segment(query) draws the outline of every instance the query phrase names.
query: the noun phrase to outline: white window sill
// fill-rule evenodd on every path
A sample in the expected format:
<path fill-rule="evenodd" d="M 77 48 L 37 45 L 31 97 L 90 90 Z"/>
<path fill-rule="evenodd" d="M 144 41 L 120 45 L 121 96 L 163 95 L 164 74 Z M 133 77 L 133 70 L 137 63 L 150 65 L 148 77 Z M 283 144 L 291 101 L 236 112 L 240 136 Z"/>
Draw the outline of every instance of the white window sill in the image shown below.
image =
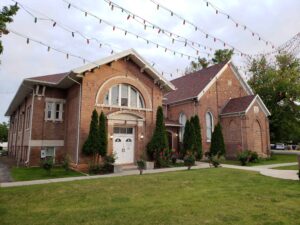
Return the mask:
<path fill-rule="evenodd" d="M 212 141 L 210 140 L 206 140 L 207 143 L 210 143 Z"/>
<path fill-rule="evenodd" d="M 64 121 L 62 120 L 57 120 L 49 119 L 44 120 L 47 122 L 61 123 Z"/>

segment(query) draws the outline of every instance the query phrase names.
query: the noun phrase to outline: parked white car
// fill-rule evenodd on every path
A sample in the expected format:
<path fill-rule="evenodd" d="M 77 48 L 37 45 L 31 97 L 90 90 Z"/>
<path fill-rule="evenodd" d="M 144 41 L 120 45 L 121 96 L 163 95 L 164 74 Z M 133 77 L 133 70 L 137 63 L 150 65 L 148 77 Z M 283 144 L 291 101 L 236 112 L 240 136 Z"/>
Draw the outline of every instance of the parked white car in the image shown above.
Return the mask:
<path fill-rule="evenodd" d="M 278 150 L 285 150 L 285 144 L 281 143 L 276 143 L 276 145 L 275 149 Z"/>

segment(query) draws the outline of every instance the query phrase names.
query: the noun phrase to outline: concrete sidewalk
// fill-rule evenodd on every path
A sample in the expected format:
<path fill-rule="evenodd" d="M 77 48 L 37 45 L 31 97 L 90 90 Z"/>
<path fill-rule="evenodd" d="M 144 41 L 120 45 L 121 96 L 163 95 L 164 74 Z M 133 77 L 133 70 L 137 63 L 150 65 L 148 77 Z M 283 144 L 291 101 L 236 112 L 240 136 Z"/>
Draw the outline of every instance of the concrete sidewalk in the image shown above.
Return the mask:
<path fill-rule="evenodd" d="M 255 166 L 251 167 L 247 166 L 242 166 L 230 165 L 222 164 L 222 167 L 227 168 L 237 169 L 250 171 L 254 171 L 258 172 L 263 175 L 281 179 L 294 180 L 299 180 L 299 178 L 297 174 L 298 171 L 296 170 L 281 170 L 271 169 L 276 167 L 287 166 L 296 165 L 299 163 L 295 162 L 293 163 L 287 163 L 275 164 L 260 166 Z"/>
<path fill-rule="evenodd" d="M 139 175 L 139 171 L 137 170 L 130 170 L 126 171 L 123 171 L 119 173 L 116 173 L 104 175 L 96 175 L 88 176 L 74 177 L 62 178 L 50 179 L 38 180 L 28 181 L 10 182 L 0 183 L 0 187 L 11 187 L 24 186 L 40 184 L 45 184 L 61 182 L 65 182 L 81 180 L 97 179 L 102 178 L 114 177 L 118 177 L 134 175 Z M 145 170 L 144 169 L 143 174 L 147 174 L 162 173 L 167 172 L 180 171 L 187 170 L 187 167 L 175 167 L 171 168 L 165 168 L 161 169 Z M 196 166 L 194 166 L 190 169 L 198 169 L 209 168 L 209 164 L 207 163 L 200 162 L 196 162 Z"/>

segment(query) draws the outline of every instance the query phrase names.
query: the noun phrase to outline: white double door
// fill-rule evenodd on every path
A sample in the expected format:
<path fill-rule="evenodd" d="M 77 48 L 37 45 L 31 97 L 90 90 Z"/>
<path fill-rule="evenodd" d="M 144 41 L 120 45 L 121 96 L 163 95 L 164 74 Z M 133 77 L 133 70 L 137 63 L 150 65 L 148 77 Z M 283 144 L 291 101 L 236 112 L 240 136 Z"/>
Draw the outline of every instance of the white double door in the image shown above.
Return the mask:
<path fill-rule="evenodd" d="M 134 161 L 134 135 L 132 134 L 114 134 L 113 143 L 113 148 L 114 152 L 116 155 L 116 164 L 126 164 L 133 163 Z"/>

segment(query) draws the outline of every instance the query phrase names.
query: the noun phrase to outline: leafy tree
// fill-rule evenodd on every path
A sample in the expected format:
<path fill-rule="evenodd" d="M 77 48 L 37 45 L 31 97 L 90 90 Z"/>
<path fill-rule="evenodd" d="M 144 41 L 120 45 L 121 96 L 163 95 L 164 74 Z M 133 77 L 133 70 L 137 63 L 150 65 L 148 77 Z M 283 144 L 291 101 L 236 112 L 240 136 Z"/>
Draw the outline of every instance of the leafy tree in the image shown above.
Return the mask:
<path fill-rule="evenodd" d="M 223 137 L 221 124 L 218 122 L 214 129 L 213 133 L 212 134 L 210 149 L 210 156 L 220 156 L 225 154 L 225 148 L 224 139 Z"/>
<path fill-rule="evenodd" d="M 187 152 L 192 151 L 190 152 L 194 152 L 195 148 L 194 149 L 195 143 L 195 134 L 194 127 L 190 120 L 187 120 L 185 126 L 183 140 L 183 148 L 181 153 L 183 157 L 184 156 L 185 156 Z"/>
<path fill-rule="evenodd" d="M 6 27 L 7 23 L 9 23 L 13 22 L 13 21 L 12 17 L 16 14 L 19 8 L 17 5 L 17 4 L 6 7 L 8 6 L 4 6 L 0 12 L 0 37 L 9 33 L 9 32 Z M 0 40 L 0 54 L 2 54 L 3 50 L 2 42 Z"/>
<path fill-rule="evenodd" d="M 262 99 L 271 113 L 269 118 L 270 126 L 270 136 L 272 142 L 288 142 L 292 141 L 296 143 L 300 142 L 300 64 L 299 59 L 289 54 L 283 54 L 281 55 L 277 55 L 275 62 L 271 63 L 264 57 L 256 59 L 251 62 L 249 71 L 252 73 L 252 77 L 248 82 L 253 89 Z"/>
<path fill-rule="evenodd" d="M 214 58 L 212 58 L 212 62 L 215 64 L 216 64 L 228 61 L 232 58 L 233 52 L 233 50 L 232 49 L 228 50 L 230 49 L 218 49 L 220 50 L 216 50 L 214 54 Z"/>
<path fill-rule="evenodd" d="M 8 140 L 8 124 L 5 122 L 1 123 L 0 124 L 0 142 L 7 142 Z"/>
<path fill-rule="evenodd" d="M 191 118 L 191 123 L 193 124 L 195 136 L 194 137 L 194 150 L 196 153 L 196 157 L 199 161 L 202 157 L 202 139 L 201 132 L 200 121 L 198 115 L 195 115 L 195 116 Z"/>
<path fill-rule="evenodd" d="M 93 157 L 94 162 L 96 158 L 96 153 L 98 153 L 99 147 L 99 139 L 100 141 L 99 134 L 98 115 L 97 111 L 94 109 L 91 117 L 90 128 L 88 137 L 86 141 L 83 146 L 83 148 L 82 150 L 85 155 L 91 156 L 92 155 Z"/>
<path fill-rule="evenodd" d="M 150 159 L 158 160 L 163 152 L 164 150 L 168 149 L 168 141 L 165 126 L 164 122 L 163 109 L 160 105 L 157 109 L 156 120 L 156 125 L 151 141 L 148 143 L 147 148 L 147 152 Z"/>
<path fill-rule="evenodd" d="M 102 157 L 106 156 L 107 152 L 107 132 L 106 121 L 106 117 L 102 111 L 99 118 L 99 145 L 98 154 Z"/>
<path fill-rule="evenodd" d="M 209 66 L 210 62 L 205 58 L 197 57 L 199 58 L 195 61 L 191 61 L 190 65 L 185 69 L 185 74 L 186 74 L 200 70 L 204 68 L 207 68 Z"/>

